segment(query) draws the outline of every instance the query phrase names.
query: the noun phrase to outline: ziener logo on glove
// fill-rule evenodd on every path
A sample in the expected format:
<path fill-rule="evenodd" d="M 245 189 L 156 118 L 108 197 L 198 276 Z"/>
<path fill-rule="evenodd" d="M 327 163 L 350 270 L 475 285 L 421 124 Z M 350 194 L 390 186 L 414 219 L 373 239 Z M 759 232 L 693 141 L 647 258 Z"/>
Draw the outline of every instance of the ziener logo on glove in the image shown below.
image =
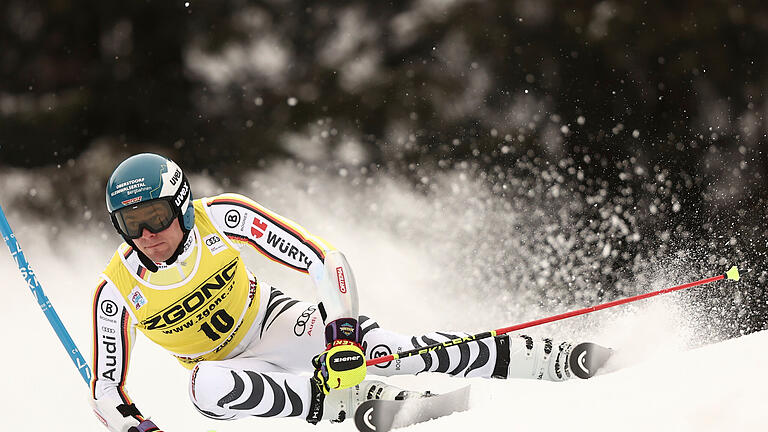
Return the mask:
<path fill-rule="evenodd" d="M 336 363 L 350 361 L 357 359 L 361 356 L 357 355 L 355 355 L 353 356 L 337 358 L 336 358 L 333 360 L 335 364 Z"/>
<path fill-rule="evenodd" d="M 363 356 L 349 351 L 337 353 L 331 356 L 330 361 L 330 368 L 336 371 L 342 371 L 351 370 L 359 367 L 364 365 Z"/>

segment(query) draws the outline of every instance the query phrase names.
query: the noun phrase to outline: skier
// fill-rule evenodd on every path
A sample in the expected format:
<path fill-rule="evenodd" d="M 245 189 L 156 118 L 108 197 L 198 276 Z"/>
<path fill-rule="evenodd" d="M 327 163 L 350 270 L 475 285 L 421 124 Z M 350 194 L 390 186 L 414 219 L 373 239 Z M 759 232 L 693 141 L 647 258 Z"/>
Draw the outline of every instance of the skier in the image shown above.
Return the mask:
<path fill-rule="evenodd" d="M 203 415 L 216 419 L 233 419 L 251 416 L 272 417 L 301 417 L 314 424 L 322 420 L 343 421 L 366 399 L 390 399 L 421 396 L 379 381 L 365 380 L 366 372 L 383 376 L 437 372 L 463 377 L 525 378 L 563 381 L 575 376 L 589 379 L 605 361 L 609 351 L 591 343 L 578 344 L 504 335 L 471 342 L 456 348 L 423 354 L 404 361 L 381 364 L 366 371 L 365 360 L 461 337 L 467 333 L 439 332 L 411 337 L 383 329 L 373 320 L 358 314 L 358 291 L 350 266 L 343 254 L 318 237 L 242 195 L 230 193 L 194 200 L 188 179 L 175 162 L 152 153 L 131 156 L 117 167 L 107 182 L 106 201 L 111 220 L 124 240 L 99 279 L 93 298 L 93 379 L 91 385 L 91 405 L 96 415 L 110 431 L 143 432 L 160 430 L 143 415 L 123 390 L 136 328 L 191 370 L 189 388 L 190 400 Z M 309 275 L 318 292 L 319 304 L 292 299 L 253 274 L 242 262 L 240 249 L 251 248 L 276 262 Z"/>

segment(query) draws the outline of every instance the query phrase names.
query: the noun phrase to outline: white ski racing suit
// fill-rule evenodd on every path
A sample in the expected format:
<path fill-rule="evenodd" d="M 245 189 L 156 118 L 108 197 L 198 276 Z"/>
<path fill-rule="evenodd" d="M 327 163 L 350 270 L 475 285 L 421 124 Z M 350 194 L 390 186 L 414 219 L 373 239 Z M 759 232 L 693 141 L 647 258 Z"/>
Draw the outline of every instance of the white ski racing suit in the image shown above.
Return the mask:
<path fill-rule="evenodd" d="M 360 341 L 366 358 L 374 358 L 468 335 L 460 332 L 438 332 L 420 336 L 406 336 L 382 329 L 375 321 L 358 314 L 358 296 L 354 278 L 344 255 L 294 222 L 280 216 L 242 195 L 227 194 L 195 200 L 195 224 L 176 263 L 159 266 L 158 272 L 147 271 L 130 245 L 121 244 L 102 275 L 93 297 L 93 379 L 91 385 L 92 408 L 108 430 L 125 432 L 145 419 L 124 390 L 130 355 L 137 328 L 190 369 L 189 395 L 199 412 L 211 418 L 230 419 L 251 416 L 309 416 L 311 394 L 309 375 L 313 370 L 311 359 L 325 349 L 325 325 L 339 318 L 359 319 Z M 571 344 L 521 337 L 500 336 L 370 367 L 368 373 L 377 375 L 414 374 L 422 372 L 438 372 L 467 377 L 521 377 L 559 381 L 570 378 L 566 357 Z M 320 304 L 295 300 L 261 281 L 244 266 L 239 249 L 249 246 L 274 261 L 309 275 L 317 288 Z"/>

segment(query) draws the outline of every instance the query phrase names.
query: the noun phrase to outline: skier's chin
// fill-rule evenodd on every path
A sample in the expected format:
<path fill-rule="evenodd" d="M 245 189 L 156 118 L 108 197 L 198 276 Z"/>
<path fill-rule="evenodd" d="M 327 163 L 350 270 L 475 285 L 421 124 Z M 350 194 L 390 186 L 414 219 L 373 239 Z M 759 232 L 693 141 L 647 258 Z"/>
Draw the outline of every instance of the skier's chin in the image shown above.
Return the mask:
<path fill-rule="evenodd" d="M 166 244 L 162 243 L 157 245 L 145 247 L 138 248 L 151 260 L 155 262 L 164 262 L 170 258 L 171 253 L 168 249 Z"/>

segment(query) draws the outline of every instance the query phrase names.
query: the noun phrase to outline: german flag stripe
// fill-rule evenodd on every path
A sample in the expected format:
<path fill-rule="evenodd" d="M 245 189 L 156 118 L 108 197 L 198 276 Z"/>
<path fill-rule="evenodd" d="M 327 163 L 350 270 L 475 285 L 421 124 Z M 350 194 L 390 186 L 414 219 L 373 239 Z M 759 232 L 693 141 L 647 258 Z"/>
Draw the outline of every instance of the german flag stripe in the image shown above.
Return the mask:
<path fill-rule="evenodd" d="M 219 198 L 208 203 L 209 206 L 219 204 L 228 204 L 238 206 L 253 211 L 270 222 L 282 228 L 294 236 L 297 240 L 311 248 L 322 261 L 324 261 L 325 257 L 322 246 L 313 241 L 308 239 L 293 226 L 289 223 L 283 220 L 278 216 L 262 208 L 257 207 L 246 201 L 229 198 Z"/>
<path fill-rule="evenodd" d="M 250 245 L 256 249 L 263 255 L 273 261 L 284 265 L 293 269 L 304 273 L 308 273 L 308 269 L 295 266 L 289 263 L 283 261 L 271 254 L 250 238 L 246 236 L 228 232 L 224 232 L 230 239 L 241 242 L 246 243 Z"/>
<path fill-rule="evenodd" d="M 121 341 L 122 357 L 121 374 L 118 386 L 118 392 L 121 398 L 126 405 L 130 405 L 132 402 L 124 390 L 124 385 L 128 369 L 130 347 L 129 318 L 128 311 L 124 309 L 121 315 Z M 141 421 L 144 421 L 137 416 L 133 416 Z"/>
<path fill-rule="evenodd" d="M 133 251 L 133 247 L 129 246 L 127 250 L 126 251 L 123 255 L 125 259 L 127 259 Z"/>
<path fill-rule="evenodd" d="M 98 365 L 98 351 L 97 328 L 97 305 L 102 291 L 107 283 L 104 279 L 97 288 L 94 295 L 92 307 L 93 319 L 93 353 L 92 366 L 93 368 L 91 385 L 92 397 L 96 399 L 95 388 L 95 384 L 99 376 Z"/>
<path fill-rule="evenodd" d="M 145 274 L 146 276 L 147 269 L 144 267 L 140 265 L 139 265 L 136 273 L 140 277 L 138 278 L 144 279 Z"/>

